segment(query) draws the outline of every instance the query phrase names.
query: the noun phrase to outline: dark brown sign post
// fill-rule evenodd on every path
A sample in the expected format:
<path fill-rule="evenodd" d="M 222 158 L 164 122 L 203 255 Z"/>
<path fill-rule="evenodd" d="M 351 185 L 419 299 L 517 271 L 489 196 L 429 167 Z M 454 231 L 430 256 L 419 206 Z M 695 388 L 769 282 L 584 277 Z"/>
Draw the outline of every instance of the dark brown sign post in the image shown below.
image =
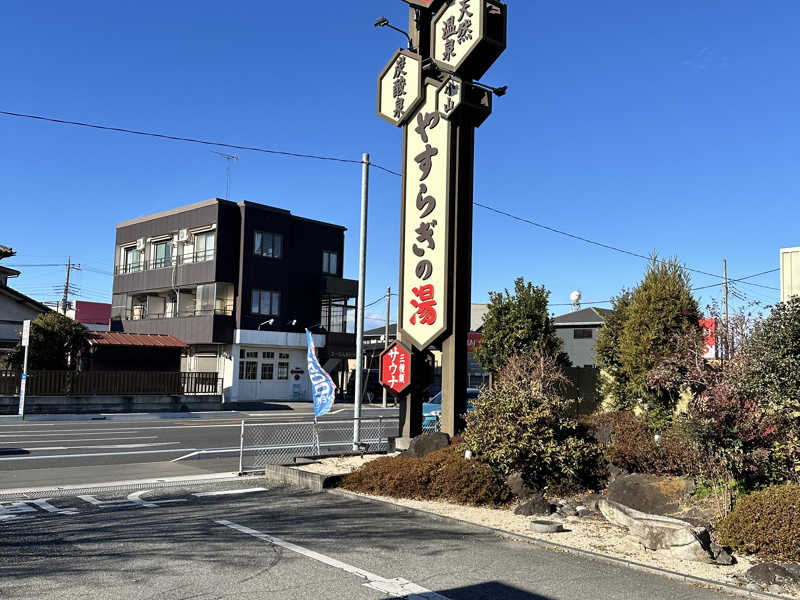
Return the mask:
<path fill-rule="evenodd" d="M 462 430 L 466 403 L 468 340 L 470 325 L 474 151 L 474 132 L 492 112 L 492 89 L 473 81 L 482 76 L 506 48 L 507 8 L 500 0 L 405 0 L 411 5 L 409 23 L 412 51 L 398 51 L 379 76 L 378 115 L 403 129 L 403 170 L 401 220 L 400 286 L 397 336 L 417 354 L 436 347 L 442 350 L 442 405 L 441 430 L 452 435 Z M 408 439 L 421 431 L 422 386 L 412 385 L 409 394 L 401 397 L 401 436 Z"/>

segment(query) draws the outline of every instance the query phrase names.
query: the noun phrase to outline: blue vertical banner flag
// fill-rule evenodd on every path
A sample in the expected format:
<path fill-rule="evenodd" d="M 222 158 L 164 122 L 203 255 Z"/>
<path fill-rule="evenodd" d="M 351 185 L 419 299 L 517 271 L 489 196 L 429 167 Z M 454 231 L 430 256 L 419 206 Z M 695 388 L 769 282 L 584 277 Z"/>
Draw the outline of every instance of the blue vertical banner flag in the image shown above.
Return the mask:
<path fill-rule="evenodd" d="M 320 365 L 316 356 L 316 351 L 311 332 L 306 328 L 306 334 L 308 350 L 307 357 L 309 375 L 313 388 L 314 412 L 315 418 L 321 417 L 330 411 L 334 403 L 335 393 L 336 387 L 331 377 Z"/>

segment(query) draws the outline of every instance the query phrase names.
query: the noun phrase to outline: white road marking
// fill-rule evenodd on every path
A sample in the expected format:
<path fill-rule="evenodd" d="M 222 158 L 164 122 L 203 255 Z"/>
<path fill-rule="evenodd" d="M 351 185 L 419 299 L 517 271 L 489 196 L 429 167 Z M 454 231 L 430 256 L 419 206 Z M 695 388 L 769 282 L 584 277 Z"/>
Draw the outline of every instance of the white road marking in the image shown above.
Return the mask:
<path fill-rule="evenodd" d="M 179 444 L 180 442 L 177 441 L 173 442 L 146 443 L 134 444 L 95 445 L 79 446 L 61 446 L 30 448 L 23 448 L 24 450 L 35 451 L 71 450 L 90 449 L 127 449 L 153 447 Z"/>
<path fill-rule="evenodd" d="M 225 526 L 254 537 L 270 544 L 276 545 L 311 559 L 344 571 L 366 580 L 365 586 L 396 598 L 405 598 L 409 600 L 450 600 L 446 597 L 401 578 L 388 579 L 319 553 L 258 531 L 226 520 L 220 520 L 215 523 Z"/>
<path fill-rule="evenodd" d="M 73 515 L 78 514 L 79 511 L 72 509 L 60 509 L 56 507 L 49 503 L 50 498 L 41 499 L 30 501 L 30 502 L 46 512 L 59 514 L 64 515 Z"/>
<path fill-rule="evenodd" d="M 232 490 L 215 491 L 195 493 L 192 494 L 193 496 L 200 497 L 221 496 L 228 495 L 234 495 L 251 493 L 264 491 L 268 491 L 268 488 L 258 487 L 249 488 Z"/>
<path fill-rule="evenodd" d="M 178 449 L 148 450 L 125 452 L 89 453 L 78 453 L 55 455 L 43 455 L 16 457 L 10 457 L 0 458 L 0 461 L 38 460 L 51 459 L 62 459 L 77 458 L 130 455 L 165 453 L 188 452 L 198 450 L 195 448 L 182 448 Z"/>
<path fill-rule="evenodd" d="M 104 441 L 108 442 L 112 441 L 131 440 L 158 439 L 158 436 L 138 436 L 134 437 L 124 437 L 102 438 L 90 438 L 68 439 L 63 439 L 31 440 L 2 440 L 2 443 L 7 444 L 15 444 L 19 445 L 24 444 L 61 443 L 69 443 L 93 441 Z"/>
<path fill-rule="evenodd" d="M 19 516 L 24 513 L 36 513 L 37 509 L 31 506 L 26 501 L 17 501 L 15 502 L 0 502 L 0 522 L 7 521 L 16 521 L 34 518 L 33 515 Z"/>
<path fill-rule="evenodd" d="M 102 430 L 80 429 L 60 430 L 56 432 L 51 431 L 46 433 L 41 431 L 34 430 L 34 431 L 10 434 L 0 434 L 0 438 L 27 436 L 28 437 L 49 437 L 62 435 L 83 435 L 87 434 L 100 435 L 112 435 L 117 432 L 130 433 L 139 433 L 142 428 L 122 428 L 118 429 L 108 429 Z"/>
<path fill-rule="evenodd" d="M 153 490 L 142 490 L 128 495 L 126 500 L 100 500 L 91 495 L 81 495 L 76 497 L 94 505 L 103 508 L 107 508 L 111 507 L 115 508 L 130 507 L 158 508 L 160 505 L 188 501 L 185 499 L 156 500 L 149 501 L 140 499 L 142 495 L 150 492 Z"/>

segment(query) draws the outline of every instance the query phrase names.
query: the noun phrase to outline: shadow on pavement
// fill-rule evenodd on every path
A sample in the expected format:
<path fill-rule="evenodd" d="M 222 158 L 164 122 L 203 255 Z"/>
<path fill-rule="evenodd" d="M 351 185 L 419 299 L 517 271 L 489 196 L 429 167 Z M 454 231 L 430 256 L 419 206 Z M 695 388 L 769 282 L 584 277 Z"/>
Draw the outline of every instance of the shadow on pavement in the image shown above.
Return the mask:
<path fill-rule="evenodd" d="M 0 448 L 0 456 L 9 455 L 25 455 L 30 454 L 30 451 L 20 448 Z"/>
<path fill-rule="evenodd" d="M 231 404 L 226 404 L 223 410 L 232 411 L 294 411 L 293 407 L 288 405 L 259 401 L 254 401 L 250 402 L 239 402 Z"/>
<path fill-rule="evenodd" d="M 492 581 L 463 587 L 443 590 L 436 590 L 437 593 L 442 595 L 451 600 L 549 600 L 548 597 L 543 596 L 522 590 L 496 581 Z"/>

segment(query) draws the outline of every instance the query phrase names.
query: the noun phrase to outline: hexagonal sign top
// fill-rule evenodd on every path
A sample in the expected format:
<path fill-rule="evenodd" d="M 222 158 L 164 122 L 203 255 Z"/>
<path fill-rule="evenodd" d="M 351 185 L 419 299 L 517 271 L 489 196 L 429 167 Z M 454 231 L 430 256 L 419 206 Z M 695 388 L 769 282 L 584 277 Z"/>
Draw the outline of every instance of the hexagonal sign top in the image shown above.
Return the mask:
<path fill-rule="evenodd" d="M 466 78 L 479 79 L 504 50 L 506 45 L 507 6 L 498 0 L 450 0 L 434 17 L 431 32 L 431 40 L 432 56 L 437 65 Z"/>
<path fill-rule="evenodd" d="M 459 78 L 450 77 L 444 83 L 437 93 L 437 109 L 445 119 L 450 119 L 461 104 L 463 92 L 463 83 Z"/>
<path fill-rule="evenodd" d="M 417 7 L 431 9 L 436 9 L 444 0 L 405 0 L 409 5 Z"/>
<path fill-rule="evenodd" d="M 420 56 L 408 50 L 398 50 L 378 77 L 378 93 L 377 114 L 383 119 L 396 126 L 401 126 L 406 122 L 423 99 L 422 72 L 422 61 Z"/>
<path fill-rule="evenodd" d="M 385 350 L 380 356 L 380 367 L 379 378 L 381 383 L 391 391 L 396 394 L 400 394 L 408 388 L 411 383 L 411 351 L 400 342 L 396 342 Z"/>

